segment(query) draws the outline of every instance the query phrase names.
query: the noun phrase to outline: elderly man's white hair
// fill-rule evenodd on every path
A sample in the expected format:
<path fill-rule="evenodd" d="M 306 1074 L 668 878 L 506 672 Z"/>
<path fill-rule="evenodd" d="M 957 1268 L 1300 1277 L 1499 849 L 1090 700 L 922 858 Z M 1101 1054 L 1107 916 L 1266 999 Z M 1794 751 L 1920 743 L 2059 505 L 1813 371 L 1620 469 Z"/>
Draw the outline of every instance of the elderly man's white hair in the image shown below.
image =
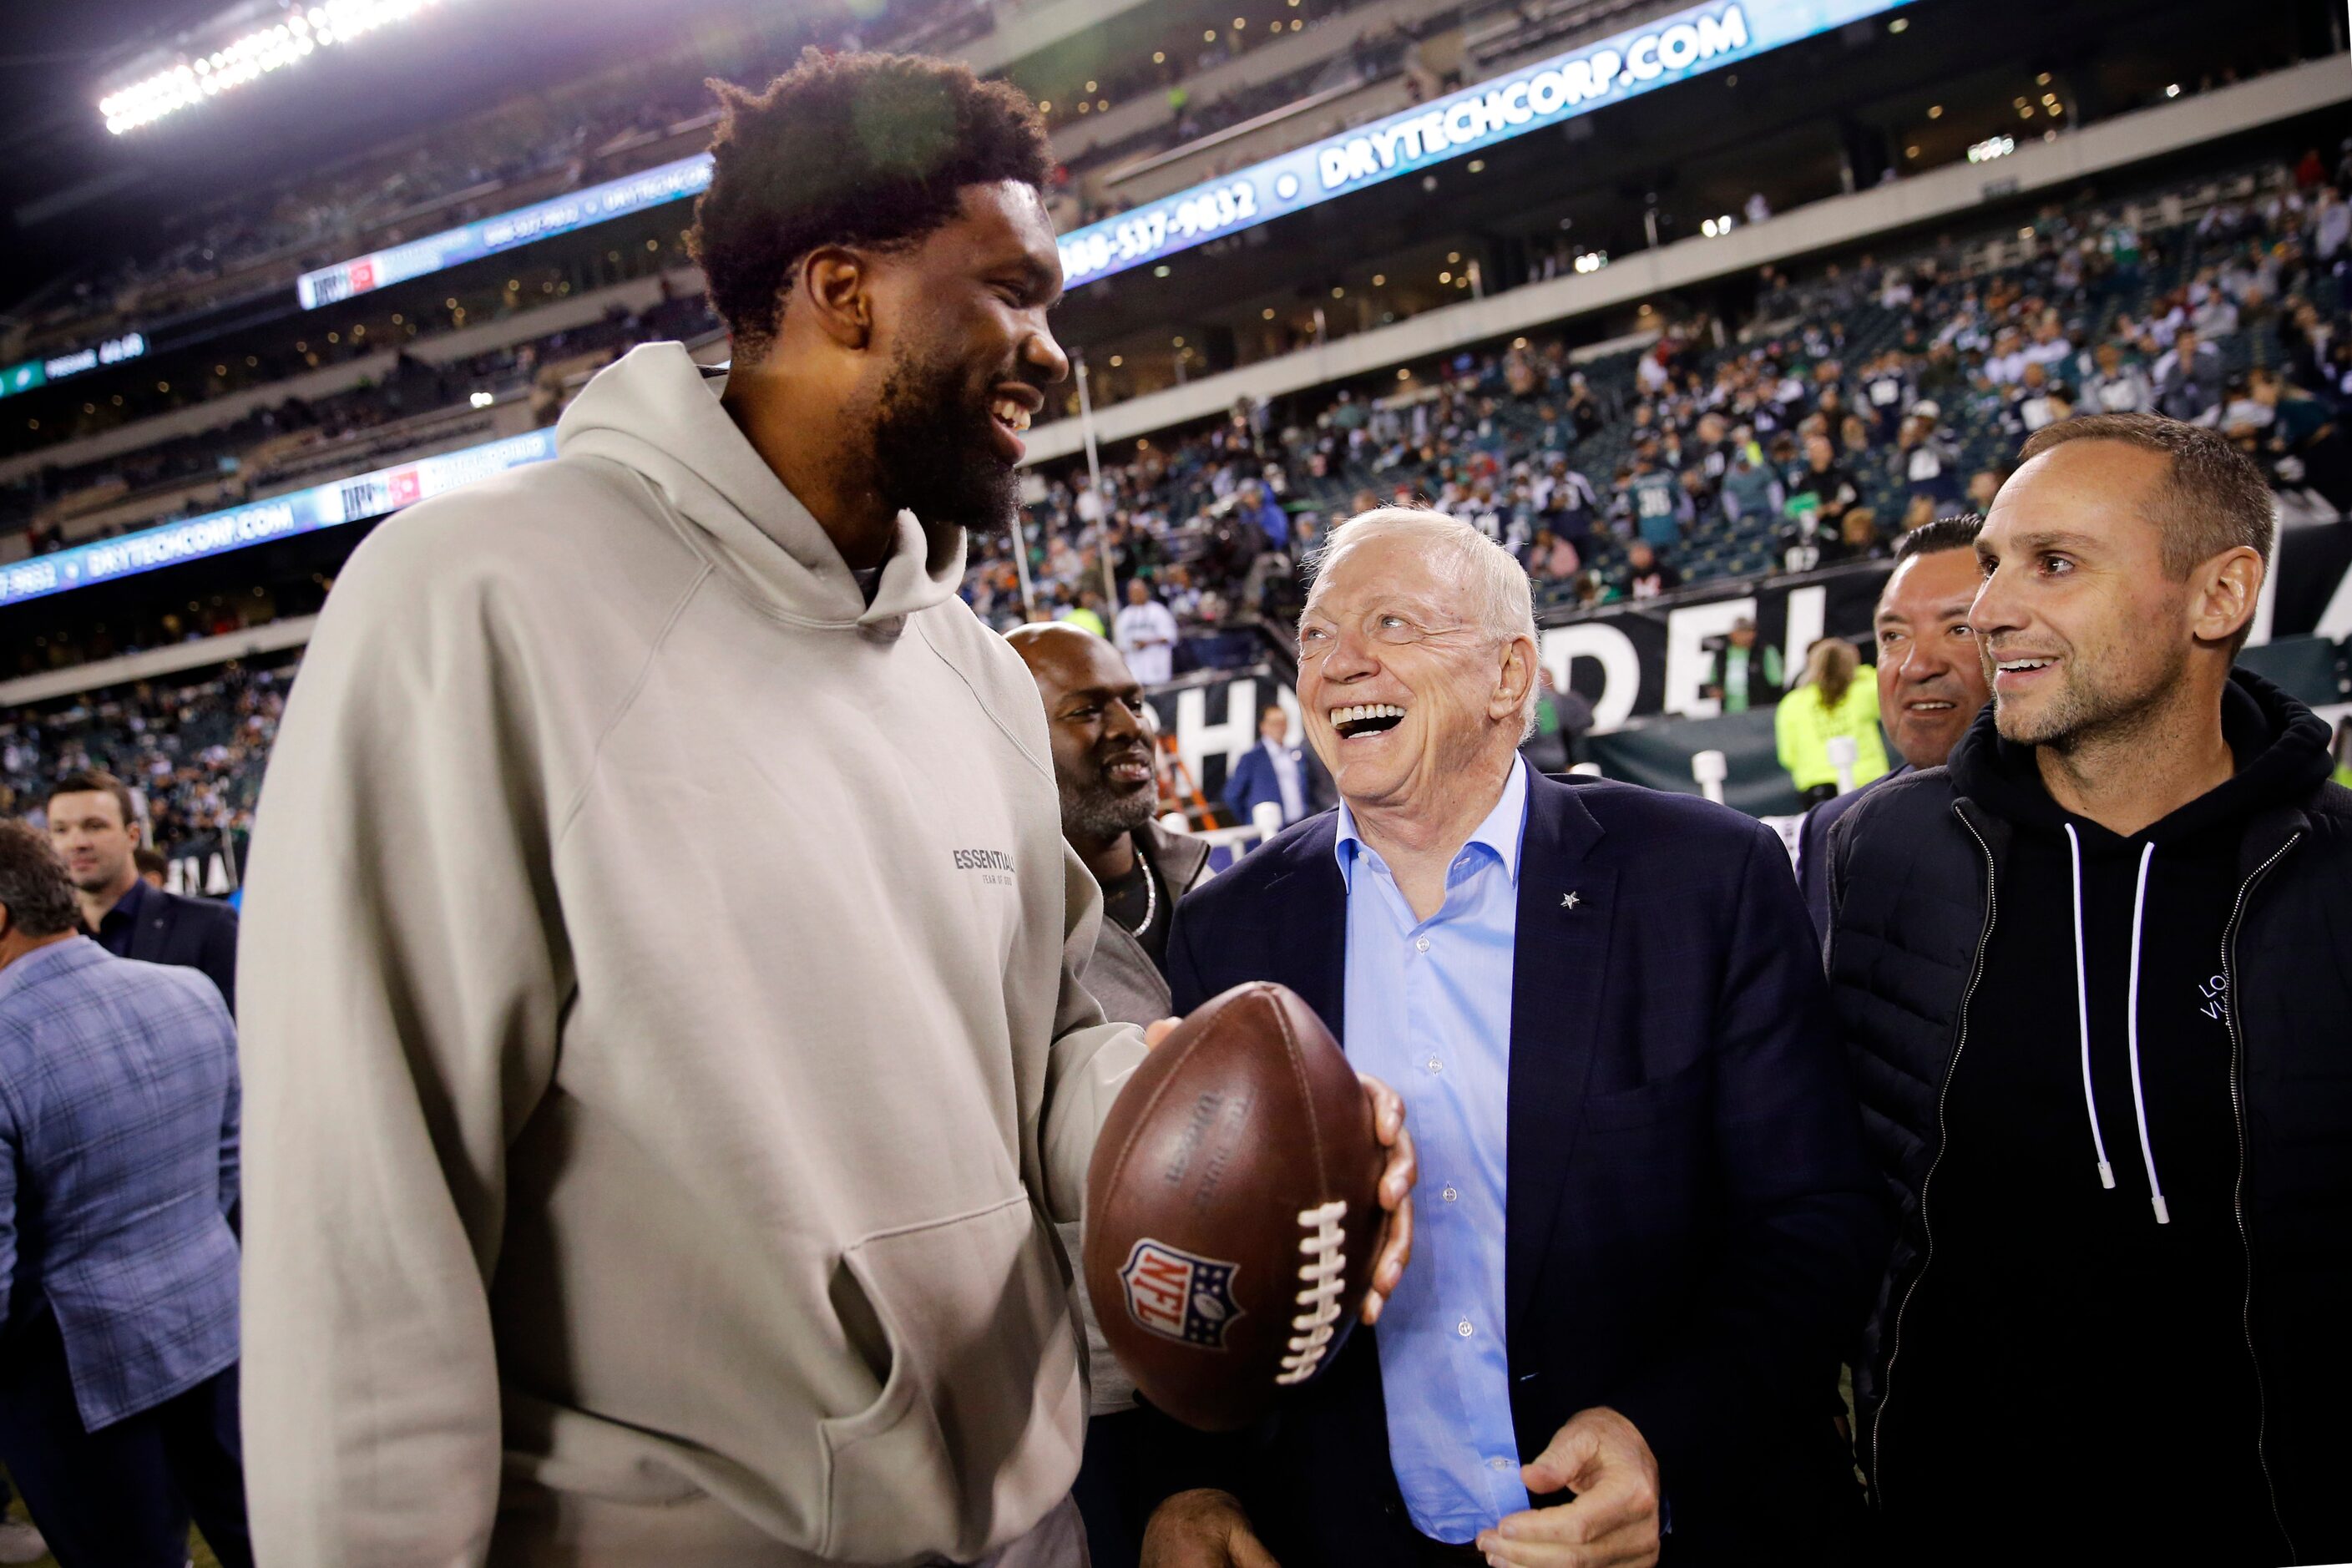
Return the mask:
<path fill-rule="evenodd" d="M 1431 557 L 1451 563 L 1474 621 L 1485 627 L 1498 643 L 1523 637 L 1537 641 L 1530 581 L 1525 570 L 1507 550 L 1467 521 L 1426 508 L 1386 507 L 1363 511 L 1333 526 L 1323 546 L 1311 553 L 1305 563 L 1311 582 L 1317 584 L 1352 549 L 1381 539 L 1407 538 Z M 1540 684 L 1531 678 L 1522 708 L 1522 741 L 1534 733 Z"/>

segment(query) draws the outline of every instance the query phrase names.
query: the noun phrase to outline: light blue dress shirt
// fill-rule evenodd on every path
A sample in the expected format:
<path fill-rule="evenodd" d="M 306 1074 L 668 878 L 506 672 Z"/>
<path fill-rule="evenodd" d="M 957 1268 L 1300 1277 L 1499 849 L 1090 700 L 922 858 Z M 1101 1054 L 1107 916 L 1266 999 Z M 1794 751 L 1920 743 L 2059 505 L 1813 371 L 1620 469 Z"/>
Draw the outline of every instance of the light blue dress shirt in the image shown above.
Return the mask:
<path fill-rule="evenodd" d="M 1304 788 L 1302 763 L 1295 752 L 1286 746 L 1271 742 L 1262 742 L 1274 768 L 1282 802 L 1284 826 L 1295 824 L 1307 815 L 1307 801 Z"/>
<path fill-rule="evenodd" d="M 1527 809 L 1526 763 L 1516 760 L 1500 798 L 1448 869 L 1446 901 L 1431 920 L 1418 921 L 1386 864 L 1360 836 L 1349 807 L 1341 804 L 1335 852 L 1348 889 L 1344 1029 L 1350 1065 L 1388 1081 L 1403 1097 L 1419 1158 L 1413 1262 L 1383 1311 L 1377 1336 L 1393 1471 L 1415 1529 L 1436 1541 L 1465 1542 L 1507 1513 L 1528 1509 L 1511 1408 L 1505 1308 L 1507 1106 L 1518 863 Z"/>

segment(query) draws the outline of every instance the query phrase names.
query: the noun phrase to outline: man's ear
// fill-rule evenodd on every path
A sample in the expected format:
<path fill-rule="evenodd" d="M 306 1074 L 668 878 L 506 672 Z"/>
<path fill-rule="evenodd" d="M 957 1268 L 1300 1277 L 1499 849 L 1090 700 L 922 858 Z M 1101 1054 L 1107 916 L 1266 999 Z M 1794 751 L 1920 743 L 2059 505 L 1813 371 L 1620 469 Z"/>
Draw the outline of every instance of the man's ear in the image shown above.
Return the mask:
<path fill-rule="evenodd" d="M 1504 647 L 1493 705 L 1494 715 L 1498 719 L 1523 711 L 1528 692 L 1536 680 L 1537 658 L 1535 646 L 1531 638 L 1522 636 L 1514 637 Z"/>
<path fill-rule="evenodd" d="M 2200 641 L 2224 645 L 2250 620 L 2257 610 L 2265 567 L 2259 552 L 2250 547 L 2239 545 L 2200 566 L 2191 605 L 2193 635 Z"/>
<path fill-rule="evenodd" d="M 811 320 L 832 342 L 845 349 L 864 349 L 870 340 L 873 329 L 872 277 L 867 258 L 845 246 L 826 246 L 814 250 L 802 262 L 796 280 L 798 292 Z"/>

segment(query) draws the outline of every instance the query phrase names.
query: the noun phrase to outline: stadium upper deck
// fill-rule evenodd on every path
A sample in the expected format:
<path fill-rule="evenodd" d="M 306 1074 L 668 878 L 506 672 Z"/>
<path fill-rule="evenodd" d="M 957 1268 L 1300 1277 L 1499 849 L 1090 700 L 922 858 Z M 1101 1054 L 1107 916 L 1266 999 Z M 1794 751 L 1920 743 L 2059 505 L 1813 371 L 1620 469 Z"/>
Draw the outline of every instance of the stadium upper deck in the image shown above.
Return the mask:
<path fill-rule="evenodd" d="M 996 11 L 941 0 L 898 0 L 853 26 L 820 7 L 792 25 L 755 26 L 580 79 L 534 87 L 497 106 L 373 141 L 347 155 L 236 182 L 216 201 L 193 191 L 144 204 L 168 231 L 97 268 L 66 266 L 18 300 L 0 341 L 0 397 L 59 366 L 89 386 L 115 365 L 214 335 L 224 325 L 353 292 L 349 270 L 288 295 L 304 272 L 375 259 L 450 228 L 487 222 L 494 249 L 579 224 L 566 197 L 644 175 L 649 184 L 604 197 L 601 215 L 631 214 L 693 195 L 692 163 L 712 123 L 704 75 L 761 79 L 809 41 L 951 48 L 1013 77 L 1051 108 L 1069 177 L 1055 204 L 1066 227 L 1433 98 L 1605 40 L 1633 48 L 1644 25 L 1692 10 L 1699 49 L 1669 41 L 1664 59 L 1635 47 L 1613 97 L 1716 61 L 1717 34 L 1759 52 L 1838 19 L 1889 10 L 1897 0 L 1756 0 L 1694 8 L 1650 0 L 1582 0 L 1543 6 L 1444 5 L 1435 0 L 1193 0 L 1144 9 L 1036 5 L 1004 22 Z M 1877 127 L 1874 145 L 1816 144 L 1798 161 L 1869 184 L 1880 162 L 1909 171 L 1964 155 L 1966 146 L 1910 104 L 1911 125 Z M 2144 99 L 2213 47 L 2209 41 L 2131 72 L 2081 65 L 2059 82 L 2060 112 L 2095 117 Z M 1854 86 L 1879 93 L 1929 67 L 1963 99 L 1967 62 L 1927 37 L 1949 5 L 1919 9 L 1910 60 L 1874 58 Z M 2241 72 L 2310 52 L 2317 41 L 2286 14 L 2229 45 Z M 29 251 L 79 220 L 71 189 L 17 209 Z M 553 202 L 566 221 L 498 219 Z M 2157 39 L 2164 18 L 2141 6 L 2137 31 Z M 168 121 L 130 134 L 159 140 L 191 129 Z M 2080 54 L 2081 37 L 2051 37 L 2044 52 Z M 1847 112 L 1885 119 L 1901 108 L 1855 103 Z M 1213 212 L 1191 226 L 1205 234 L 1232 224 Z M 1671 202 L 1664 217 L 1694 227 L 1700 219 Z M 43 427 L 74 424 L 69 401 Z M 202 113 L 244 110 L 223 100 Z"/>
<path fill-rule="evenodd" d="M 1076 289 L 1059 330 L 1090 353 L 1096 404 L 1156 407 L 1186 380 L 1237 365 L 1317 364 L 1318 345 L 1407 319 L 1478 315 L 1453 308 L 1570 268 L 1584 236 L 1612 223 L 1638 248 L 1650 223 L 1669 248 L 1709 208 L 1747 209 L 1737 191 L 1771 189 L 1780 203 L 1839 193 L 1863 153 L 1844 122 L 1867 113 L 1899 141 L 1906 113 L 1939 130 L 1898 154 L 1908 164 L 1969 159 L 1967 138 L 1998 115 L 2051 134 L 2155 95 L 2194 32 L 2167 40 L 2153 25 L 2145 59 L 2023 74 L 2033 48 L 2011 40 L 1980 81 L 1937 79 L 1940 101 L 1920 102 L 1895 21 L 1945 58 L 1936 29 L 1968 16 L 1929 0 L 1856 37 L 1843 35 L 1725 79 L 1735 110 L 1689 132 L 1695 84 L 1656 98 L 1567 125 L 1582 223 L 1572 234 L 1559 224 L 1558 140 L 1531 135 L 1270 226 L 1244 229 L 1177 258 L 1173 283 L 1147 265 Z M 107 368 L 16 401 L 0 427 L 10 444 L 49 437 L 62 405 L 68 439 L 0 460 L 0 559 L 118 534 L 165 518 L 311 492 L 332 496 L 332 516 L 421 492 L 398 477 L 417 460 L 530 433 L 601 363 L 641 337 L 715 333 L 676 247 L 682 206 L 627 216 L 320 310 L 257 321 L 231 337 Z M 1884 102 L 1855 98 L 1825 138 L 1790 89 L 1837 68 L 1883 90 Z M 1589 313 L 1570 332 L 1580 342 L 1644 325 L 1631 302 Z M 1706 313 L 1744 320 L 1748 267 L 1727 265 L 1730 293 L 1697 297 Z M 2294 59 L 2300 37 L 2291 29 L 2241 40 L 2253 63 Z M 1283 64 L 1287 39 L 1208 68 Z M 1319 16 L 1322 29 L 1386 23 L 1375 8 Z M 1354 248 L 1344 281 L 1326 289 L 1333 236 Z M 1654 160 L 1685 145 L 1692 154 L 1666 172 L 1627 163 L 1627 146 Z M 1672 200 L 1637 201 L 1621 178 L 1633 167 Z M 1809 160 L 1793 184 L 1787 137 L 1810 135 Z M 1074 448 L 1048 426 L 1032 449 L 1066 454 Z M 1452 19 L 1466 38 L 1479 30 L 1475 16 Z M 1550 47 L 1559 35 L 1537 29 L 1531 47 Z M 2210 79 L 2188 79 L 2190 100 Z"/>

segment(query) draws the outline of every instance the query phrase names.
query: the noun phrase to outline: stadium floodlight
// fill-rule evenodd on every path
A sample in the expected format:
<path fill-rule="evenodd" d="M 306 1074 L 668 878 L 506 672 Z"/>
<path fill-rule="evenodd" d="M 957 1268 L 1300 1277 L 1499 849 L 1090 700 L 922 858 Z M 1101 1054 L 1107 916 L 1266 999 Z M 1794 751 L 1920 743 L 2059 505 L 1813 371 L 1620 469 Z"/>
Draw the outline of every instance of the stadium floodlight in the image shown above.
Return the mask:
<path fill-rule="evenodd" d="M 316 5 L 289 4 L 281 21 L 247 32 L 210 53 L 184 54 L 174 62 L 109 94 L 98 105 L 110 132 L 119 135 L 237 88 L 313 54 L 317 49 L 347 42 L 439 4 L 441 0 L 321 0 Z"/>

